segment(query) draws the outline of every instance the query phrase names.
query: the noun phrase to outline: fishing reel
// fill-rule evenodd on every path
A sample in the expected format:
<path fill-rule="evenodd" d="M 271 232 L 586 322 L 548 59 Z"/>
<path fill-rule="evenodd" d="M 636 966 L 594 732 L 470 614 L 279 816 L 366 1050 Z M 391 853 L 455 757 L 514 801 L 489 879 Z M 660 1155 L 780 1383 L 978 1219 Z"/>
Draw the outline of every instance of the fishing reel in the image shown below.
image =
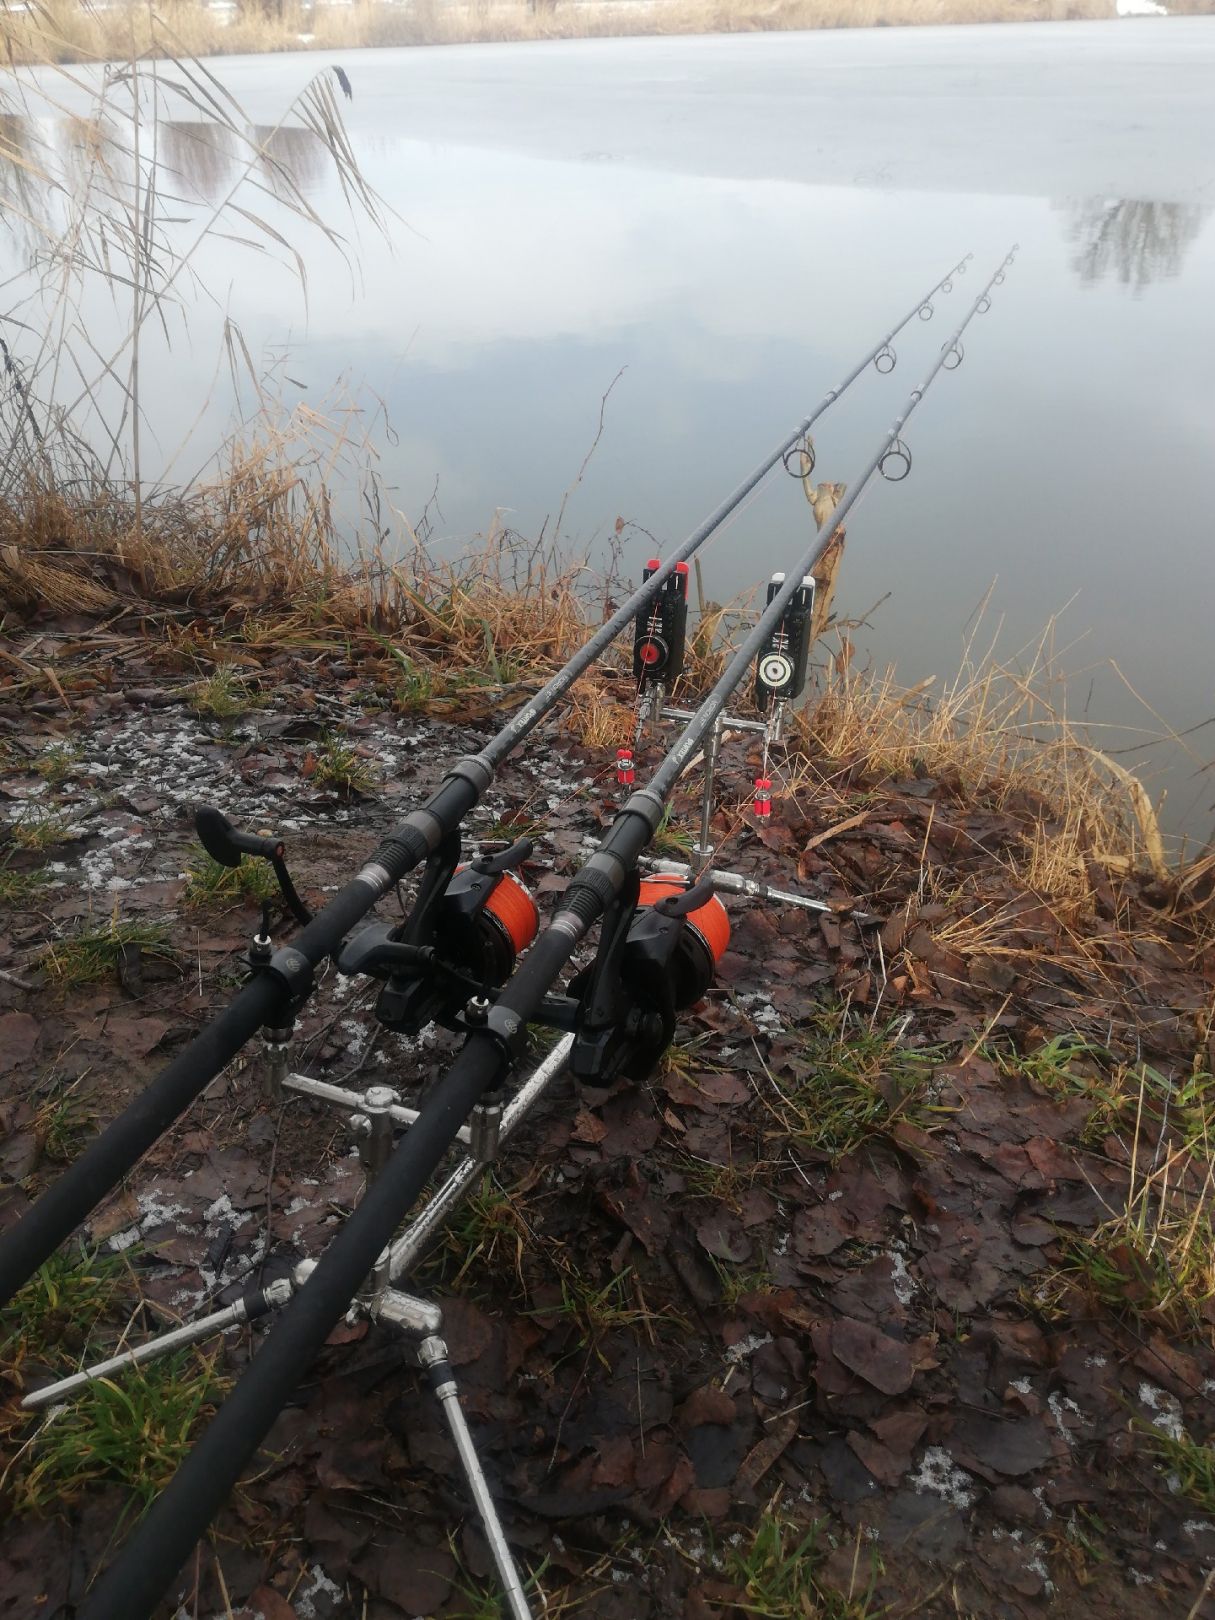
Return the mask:
<path fill-rule="evenodd" d="M 570 982 L 569 992 L 577 1001 L 570 1069 L 578 1078 L 603 1083 L 620 1075 L 644 1081 L 673 1040 L 678 1012 L 695 1004 L 707 992 L 730 937 L 729 917 L 706 876 L 689 888 L 681 879 L 661 876 L 639 878 L 634 874 L 605 914 L 594 961 Z"/>
<path fill-rule="evenodd" d="M 496 855 L 479 857 L 468 865 L 459 863 L 460 841 L 458 832 L 443 840 L 428 861 L 409 917 L 401 924 L 374 924 L 361 931 L 343 947 L 336 961 L 342 974 L 370 976 L 385 981 L 376 1004 L 376 1019 L 393 1032 L 415 1034 L 432 1021 L 453 1029 L 465 1028 L 465 1010 L 471 998 L 487 1001 L 512 974 L 518 956 L 532 943 L 539 929 L 539 914 L 532 896 L 515 871 L 532 855 L 532 840 L 522 839 Z"/>

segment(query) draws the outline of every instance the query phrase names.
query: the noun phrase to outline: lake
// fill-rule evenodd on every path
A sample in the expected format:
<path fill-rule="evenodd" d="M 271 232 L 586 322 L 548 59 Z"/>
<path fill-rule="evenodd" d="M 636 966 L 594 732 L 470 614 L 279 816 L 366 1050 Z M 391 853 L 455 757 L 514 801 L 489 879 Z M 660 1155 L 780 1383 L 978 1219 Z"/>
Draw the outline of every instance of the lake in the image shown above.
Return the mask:
<path fill-rule="evenodd" d="M 819 475 L 847 482 L 861 467 L 987 276 L 1015 240 L 1022 248 L 989 313 L 970 327 L 963 366 L 938 378 L 905 433 L 915 467 L 904 484 L 875 484 L 852 516 L 838 610 L 868 620 L 854 635 L 861 658 L 895 666 L 906 684 L 955 672 L 978 605 L 990 593 L 976 645 L 1013 655 L 1058 614 L 1053 641 L 1072 717 L 1115 728 L 1095 735 L 1168 797 L 1166 824 L 1201 841 L 1210 836 L 1215 702 L 1210 639 L 1215 243 L 1215 17 L 1066 24 L 571 42 L 350 53 L 340 58 L 354 95 L 343 107 L 361 168 L 396 212 L 384 241 L 362 226 L 353 274 L 334 250 L 310 248 L 307 311 L 294 281 L 267 257 L 213 243 L 197 261 L 218 302 L 190 294 L 170 351 L 149 341 L 142 362 L 149 463 L 182 476 L 193 464 L 173 452 L 216 384 L 219 321 L 226 309 L 287 394 L 321 404 L 338 375 L 382 398 L 394 431 L 380 466 L 397 506 L 415 520 L 429 504 L 431 544 L 441 548 L 500 521 L 530 536 L 553 517 L 595 437 L 606 392 L 603 437 L 565 511 L 564 533 L 602 557 L 620 517 L 653 535 L 626 530 L 625 569 L 679 540 L 953 262 L 972 249 L 971 271 L 900 337 L 893 376 L 865 375 L 816 428 Z M 793 560 L 808 544 L 811 518 L 798 483 L 779 470 L 704 555 L 705 590 L 722 600 Z M 222 59 L 212 67 L 254 121 L 269 127 L 322 61 L 303 55 Z M 342 219 L 330 162 L 307 136 L 278 135 L 275 145 L 320 213 Z M 221 196 L 231 177 L 224 149 L 169 130 L 196 203 Z M 88 303 L 90 336 L 102 351 L 122 315 L 98 298 Z M 29 245 L 14 227 L 6 248 L 15 269 Z M 1167 721 L 1186 745 L 1152 743 Z"/>

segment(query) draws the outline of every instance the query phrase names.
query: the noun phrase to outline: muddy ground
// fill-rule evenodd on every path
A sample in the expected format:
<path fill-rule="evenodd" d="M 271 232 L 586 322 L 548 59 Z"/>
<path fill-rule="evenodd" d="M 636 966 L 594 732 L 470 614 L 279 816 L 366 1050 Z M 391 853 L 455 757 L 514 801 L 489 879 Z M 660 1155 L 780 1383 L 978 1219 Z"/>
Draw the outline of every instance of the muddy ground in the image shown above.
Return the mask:
<path fill-rule="evenodd" d="M 1025 889 L 1018 873 L 1043 807 L 1025 793 L 998 804 L 948 779 L 864 780 L 835 761 L 817 789 L 778 795 L 771 826 L 723 812 L 724 865 L 883 917 L 881 929 L 730 899 L 733 934 L 713 992 L 683 1021 L 677 1058 L 645 1085 L 557 1086 L 506 1152 L 483 1196 L 415 1281 L 442 1305 L 467 1412 L 513 1544 L 558 1613 L 617 1616 L 1214 1616 L 1215 1524 L 1161 1455 L 1160 1436 L 1210 1440 L 1215 1379 L 1211 1311 L 1181 1318 L 1099 1298 L 1064 1263 L 1070 1240 L 1125 1208 L 1133 1155 L 1167 1151 L 1167 1109 L 1100 1110 L 1096 1082 L 1117 1062 L 1190 1075 L 1212 997 L 1215 962 L 1157 884 L 1093 873 L 1089 900 L 1064 906 Z M 0 937 L 0 1210 L 11 1222 L 69 1154 L 190 1039 L 238 982 L 256 907 L 185 909 L 194 804 L 214 803 L 244 826 L 283 833 L 296 881 L 314 903 L 356 869 L 384 830 L 493 728 L 494 697 L 427 714 L 379 709 L 356 668 L 281 659 L 253 673 L 263 703 L 233 719 L 208 718 L 127 639 L 108 645 L 71 623 L 5 644 L 21 659 L 0 702 L 0 817 L 9 825 L 55 818 L 46 848 L 6 847 L 10 870 L 49 866 L 47 882 L 11 906 Z M 496 1613 L 489 1564 L 440 1418 L 398 1341 L 361 1323 L 336 1332 L 184 1578 L 184 1613 L 275 1620 Z M 41 1443 L 14 1411 L 18 1391 L 106 1351 L 135 1307 L 132 1335 L 235 1295 L 322 1248 L 361 1185 L 340 1116 L 302 1099 L 267 1103 L 254 1066 L 233 1065 L 93 1218 L 91 1242 L 131 1258 L 124 1308 L 89 1328 L 65 1313 L 57 1341 L 8 1360 L 9 1510 Z M 542 821 L 530 883 L 544 909 L 617 803 L 608 762 L 553 725 L 505 771 L 469 825 L 474 839 Z M 119 1536 L 126 1490 L 102 1484 L 8 1519 L 0 1535 L 0 1615 L 70 1616 Z M 454 1047 L 442 1031 L 410 1040 L 374 1030 L 369 991 L 329 971 L 301 1019 L 293 1066 L 327 1079 L 423 1093 Z M 48 975 L 46 948 L 112 917 L 169 924 L 171 951 L 131 945 L 97 983 L 65 986 Z M 1017 1060 L 1063 1033 L 1110 1055 L 1074 1072 L 1098 1078 L 1065 1096 Z M 356 743 L 377 784 L 350 799 L 315 784 L 317 750 L 333 731 Z M 823 1133 L 844 1083 L 829 1079 L 835 1049 L 863 1053 L 871 1106 Z M 746 804 L 755 763 L 739 740 L 726 746 L 723 804 Z M 229 1338 L 217 1370 L 237 1377 L 259 1333 Z M 34 764 L 65 740 L 73 756 L 49 783 Z M 50 667 L 60 690 L 27 674 Z"/>

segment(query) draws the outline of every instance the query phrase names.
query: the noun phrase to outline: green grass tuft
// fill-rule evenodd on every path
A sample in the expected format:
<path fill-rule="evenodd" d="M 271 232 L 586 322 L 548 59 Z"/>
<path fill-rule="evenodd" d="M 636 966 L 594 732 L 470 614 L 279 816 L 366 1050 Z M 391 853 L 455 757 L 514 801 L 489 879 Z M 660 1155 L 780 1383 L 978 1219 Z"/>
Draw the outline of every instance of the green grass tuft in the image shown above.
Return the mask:
<path fill-rule="evenodd" d="M 50 878 L 45 868 L 17 869 L 5 862 L 0 864 L 0 907 L 15 908 L 31 903 Z"/>
<path fill-rule="evenodd" d="M 1171 1488 L 1195 1504 L 1204 1513 L 1215 1518 L 1215 1447 L 1193 1441 L 1187 1435 L 1180 1438 L 1167 1435 L 1153 1428 L 1150 1432 L 1149 1444 L 1168 1480 Z"/>
<path fill-rule="evenodd" d="M 220 667 L 207 679 L 195 685 L 190 692 L 190 706 L 201 716 L 222 720 L 235 718 L 258 706 L 260 701 L 258 696 L 230 667 Z"/>
<path fill-rule="evenodd" d="M 931 1129 L 947 1111 L 934 1101 L 933 1084 L 938 1066 L 946 1059 L 942 1047 L 911 1047 L 901 1044 L 904 1025 L 892 1023 L 880 1028 L 849 1016 L 847 1008 L 821 1010 L 807 1030 L 800 1032 L 802 1064 L 809 1069 L 808 1077 L 783 1090 L 784 1103 L 775 1109 L 790 1137 L 804 1149 L 834 1162 L 859 1148 L 868 1138 L 887 1132 L 902 1120 L 924 1129 Z"/>
<path fill-rule="evenodd" d="M 338 736 L 332 734 L 324 742 L 316 754 L 312 780 L 315 786 L 332 788 L 345 797 L 369 793 L 374 789 L 377 779 L 374 769 L 358 753 L 354 747 Z"/>
<path fill-rule="evenodd" d="M 22 849 L 41 853 L 63 842 L 72 830 L 71 820 L 62 813 L 33 809 L 11 824 L 9 829 L 14 842 Z"/>
<path fill-rule="evenodd" d="M 33 762 L 33 769 L 52 786 L 58 786 L 70 776 L 79 759 L 78 749 L 66 744 L 58 744 L 44 750 Z"/>
<path fill-rule="evenodd" d="M 7 1473 L 4 1484 L 16 1513 L 55 1513 L 101 1483 L 125 1486 L 137 1511 L 142 1513 L 178 1469 L 224 1390 L 225 1380 L 217 1373 L 216 1360 L 187 1350 L 88 1384 L 60 1410 L 45 1416 L 28 1444 L 21 1449 Z"/>
<path fill-rule="evenodd" d="M 126 951 L 137 949 L 162 960 L 175 961 L 175 953 L 168 942 L 167 925 L 114 919 L 102 928 L 84 931 L 48 946 L 39 959 L 39 963 L 53 981 L 68 987 L 96 982 L 114 971 Z"/>
<path fill-rule="evenodd" d="M 213 907 L 229 907 L 246 900 L 257 903 L 275 898 L 279 891 L 273 871 L 265 861 L 244 856 L 237 867 L 225 866 L 206 853 L 191 861 L 182 903 L 189 909 L 205 909 Z"/>
<path fill-rule="evenodd" d="M 770 1504 L 758 1521 L 750 1542 L 727 1551 L 725 1563 L 728 1577 L 742 1589 L 743 1597 L 737 1606 L 747 1615 L 772 1620 L 876 1620 L 885 1610 L 873 1606 L 873 1588 L 880 1568 L 873 1550 L 862 1551 L 859 1533 L 847 1592 L 825 1584 L 820 1576 L 830 1549 L 823 1524 L 816 1522 L 805 1528 Z"/>
<path fill-rule="evenodd" d="M 82 1351 L 96 1322 L 110 1311 L 125 1290 L 131 1274 L 126 1254 L 102 1254 L 95 1250 L 68 1248 L 55 1253 L 0 1311 L 0 1362 L 18 1370 L 26 1360 L 50 1361 L 67 1350 Z"/>

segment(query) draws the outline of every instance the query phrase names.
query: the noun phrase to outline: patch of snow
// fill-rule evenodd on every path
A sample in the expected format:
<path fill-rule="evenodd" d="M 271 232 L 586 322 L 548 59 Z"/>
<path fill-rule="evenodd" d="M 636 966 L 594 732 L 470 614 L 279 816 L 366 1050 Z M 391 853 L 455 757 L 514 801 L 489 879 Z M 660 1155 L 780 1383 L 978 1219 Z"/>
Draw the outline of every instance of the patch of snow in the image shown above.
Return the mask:
<path fill-rule="evenodd" d="M 292 1600 L 300 1620 L 318 1620 L 318 1610 L 315 1600 L 322 1592 L 339 1604 L 343 1596 L 342 1587 L 328 1576 L 321 1565 L 318 1563 L 311 1566 L 309 1572 L 310 1584 L 306 1588 L 298 1589 Z"/>
<path fill-rule="evenodd" d="M 908 1475 L 908 1483 L 920 1494 L 934 1494 L 958 1509 L 968 1508 L 977 1498 L 973 1477 L 956 1465 L 949 1453 L 943 1447 L 933 1446 L 926 1450 L 921 1460 L 918 1472 Z"/>
<path fill-rule="evenodd" d="M 915 1296 L 917 1285 L 915 1280 L 910 1274 L 906 1260 L 906 1252 L 902 1246 L 895 1244 L 886 1252 L 892 1266 L 892 1284 L 896 1298 L 903 1305 L 909 1305 Z"/>
<path fill-rule="evenodd" d="M 1048 1398 L 1048 1406 L 1054 1418 L 1058 1431 L 1070 1447 L 1073 1443 L 1072 1430 L 1065 1420 L 1065 1414 L 1069 1413 L 1083 1422 L 1084 1416 L 1078 1404 L 1069 1397 L 1062 1396 L 1057 1392 L 1052 1392 Z"/>
<path fill-rule="evenodd" d="M 749 1358 L 760 1348 L 774 1341 L 770 1332 L 763 1334 L 751 1334 L 725 1350 L 724 1359 L 731 1364 L 737 1364 Z"/>
<path fill-rule="evenodd" d="M 1137 1391 L 1139 1401 L 1152 1414 L 1151 1423 L 1174 1441 L 1184 1441 L 1186 1436 L 1181 1405 L 1178 1399 L 1170 1393 L 1144 1380 Z"/>

